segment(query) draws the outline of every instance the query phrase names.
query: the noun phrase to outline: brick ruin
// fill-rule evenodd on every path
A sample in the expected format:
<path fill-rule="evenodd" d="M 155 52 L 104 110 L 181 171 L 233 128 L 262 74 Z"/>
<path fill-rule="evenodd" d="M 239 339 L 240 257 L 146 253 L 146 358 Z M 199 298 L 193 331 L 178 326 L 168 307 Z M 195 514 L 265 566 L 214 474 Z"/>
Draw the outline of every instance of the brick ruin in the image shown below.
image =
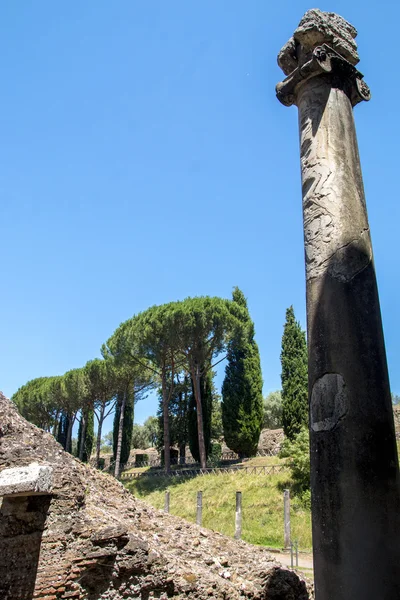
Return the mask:
<path fill-rule="evenodd" d="M 52 436 L 24 420 L 10 401 L 0 394 L 0 472 L 5 475 L 5 469 L 25 467 L 34 463 L 50 468 L 52 488 L 49 492 L 31 494 L 20 487 L 18 496 L 9 486 L 0 507 L 0 599 L 5 600 L 56 600 L 141 599 L 160 598 L 235 599 L 308 600 L 313 598 L 311 586 L 307 581 L 276 563 L 265 549 L 232 539 L 156 510 L 137 499 L 112 477 L 84 464 L 65 452 Z"/>

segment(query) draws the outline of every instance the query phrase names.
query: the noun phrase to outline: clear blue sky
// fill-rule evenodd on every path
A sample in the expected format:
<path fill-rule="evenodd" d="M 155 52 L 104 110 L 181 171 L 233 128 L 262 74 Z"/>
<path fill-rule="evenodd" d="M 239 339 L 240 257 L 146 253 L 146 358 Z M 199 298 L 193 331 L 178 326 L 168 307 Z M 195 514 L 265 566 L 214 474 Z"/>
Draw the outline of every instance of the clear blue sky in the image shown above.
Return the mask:
<path fill-rule="evenodd" d="M 283 78 L 275 57 L 310 5 L 300 1 L 184 0 L 141 2 L 137 0 L 88 0 L 84 2 L 6 1 L 0 6 L 1 81 L 0 206 L 1 239 L 0 388 L 10 397 L 25 381 L 39 376 L 61 374 L 99 355 L 100 346 L 121 322 L 148 306 L 195 295 L 230 296 L 233 285 L 238 285 L 247 296 L 261 354 L 265 393 L 280 387 L 280 344 L 286 308 L 293 303 L 297 317 L 305 328 L 305 288 L 297 118 L 297 108 L 284 108 L 275 98 L 274 85 Z M 355 113 L 380 293 L 392 390 L 400 393 L 398 362 L 400 346 L 400 286 L 398 257 L 400 212 L 398 184 L 400 126 L 398 113 L 399 79 L 396 74 L 400 2 L 363 2 L 334 1 L 319 8 L 340 13 L 359 29 L 360 68 L 372 90 L 372 101 L 356 106 Z M 137 405 L 135 419 L 138 423 L 157 410 L 154 397 Z"/>

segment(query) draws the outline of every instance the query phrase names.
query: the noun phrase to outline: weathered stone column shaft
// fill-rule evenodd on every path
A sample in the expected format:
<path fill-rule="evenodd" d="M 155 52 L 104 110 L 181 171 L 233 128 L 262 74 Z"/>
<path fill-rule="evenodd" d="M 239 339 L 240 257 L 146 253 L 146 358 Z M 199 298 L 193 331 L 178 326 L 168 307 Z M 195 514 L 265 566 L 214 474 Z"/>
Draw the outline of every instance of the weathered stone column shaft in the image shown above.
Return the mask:
<path fill-rule="evenodd" d="M 297 98 L 299 113 L 307 290 L 307 319 L 309 358 L 310 434 L 312 465 L 313 544 L 316 564 L 315 580 L 317 600 L 376 599 L 382 592 L 382 581 L 376 577 L 377 569 L 389 579 L 386 585 L 393 596 L 399 585 L 399 568 L 393 529 L 399 531 L 398 473 L 392 409 L 378 296 L 352 109 L 349 98 L 343 90 L 335 88 L 325 78 L 316 78 L 306 83 Z"/>
<path fill-rule="evenodd" d="M 328 77 L 318 77 L 307 82 L 299 91 L 297 102 L 299 113 L 300 147 L 302 180 L 304 228 L 306 259 L 306 273 L 307 281 L 325 274 L 326 270 L 340 281 L 349 281 L 372 260 L 372 253 L 370 237 L 352 108 L 349 98 L 343 90 L 332 87 Z"/>
<path fill-rule="evenodd" d="M 363 99 L 368 100 L 370 96 L 361 74 L 354 66 L 359 61 L 355 42 L 356 30 L 339 16 L 311 9 L 303 18 L 292 39 L 281 51 L 278 62 L 288 77 L 277 86 L 277 96 L 284 105 L 298 105 L 299 119 L 307 293 L 307 329 L 308 333 L 311 477 L 314 567 L 316 600 L 390 600 L 400 597 L 400 481 L 387 365 L 373 257 L 353 115 L 353 106 Z"/>

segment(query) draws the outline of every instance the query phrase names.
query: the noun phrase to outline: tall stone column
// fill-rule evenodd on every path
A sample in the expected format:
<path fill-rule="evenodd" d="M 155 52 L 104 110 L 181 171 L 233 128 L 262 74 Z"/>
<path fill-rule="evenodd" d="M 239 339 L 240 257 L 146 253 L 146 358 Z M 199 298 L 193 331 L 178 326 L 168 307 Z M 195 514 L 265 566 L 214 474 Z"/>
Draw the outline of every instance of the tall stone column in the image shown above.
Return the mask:
<path fill-rule="evenodd" d="M 370 93 L 362 75 L 355 67 L 359 59 L 355 42 L 356 30 L 338 15 L 310 9 L 303 17 L 293 36 L 280 52 L 278 62 L 287 77 L 277 85 L 277 97 L 285 106 L 298 105 L 299 119 L 307 294 L 307 329 L 308 333 L 312 514 L 316 600 L 391 600 L 400 598 L 400 481 L 389 383 L 375 271 L 352 108 L 361 100 L 369 100 Z"/>

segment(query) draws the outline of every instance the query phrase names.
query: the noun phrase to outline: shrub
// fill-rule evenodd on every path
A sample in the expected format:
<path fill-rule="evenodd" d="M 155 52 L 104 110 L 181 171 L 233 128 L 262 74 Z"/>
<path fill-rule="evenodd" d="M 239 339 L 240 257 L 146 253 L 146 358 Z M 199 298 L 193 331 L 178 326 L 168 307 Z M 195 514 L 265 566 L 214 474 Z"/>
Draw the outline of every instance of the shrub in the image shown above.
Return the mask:
<path fill-rule="evenodd" d="M 294 483 L 293 490 L 300 498 L 304 497 L 304 502 L 309 502 L 310 494 L 310 463 L 309 434 L 307 429 L 303 427 L 293 440 L 285 437 L 280 453 L 280 458 L 290 457 L 291 461 L 290 466 Z M 308 491 L 308 497 L 306 493 Z"/>
<path fill-rule="evenodd" d="M 207 462 L 212 466 L 214 466 L 220 463 L 222 455 L 222 447 L 220 443 L 214 442 L 212 443 L 211 444 L 211 449 L 208 458 Z"/>

